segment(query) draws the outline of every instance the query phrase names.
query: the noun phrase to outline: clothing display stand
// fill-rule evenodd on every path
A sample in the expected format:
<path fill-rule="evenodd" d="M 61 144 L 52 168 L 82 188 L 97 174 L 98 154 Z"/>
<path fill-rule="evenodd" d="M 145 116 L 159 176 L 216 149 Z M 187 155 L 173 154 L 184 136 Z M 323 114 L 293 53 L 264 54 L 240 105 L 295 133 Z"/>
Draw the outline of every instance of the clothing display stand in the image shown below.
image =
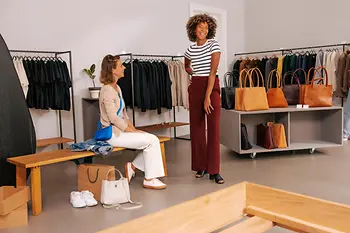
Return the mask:
<path fill-rule="evenodd" d="M 249 111 L 221 110 L 220 133 L 220 143 L 239 154 L 250 154 L 250 158 L 255 158 L 257 153 L 261 153 L 283 151 L 290 151 L 308 149 L 311 154 L 318 148 L 323 148 L 334 147 L 343 145 L 343 107 L 334 107 L 296 108 L 294 105 L 287 108 L 270 108 L 269 110 L 257 111 Z M 266 149 L 257 145 L 257 128 L 258 124 L 265 124 L 268 122 L 274 122 L 283 124 L 285 129 L 287 148 Z M 241 123 L 245 124 L 247 129 L 249 141 L 253 148 L 249 150 L 241 150 Z"/>
<path fill-rule="evenodd" d="M 261 51 L 249 52 L 237 53 L 233 55 L 238 56 L 251 55 L 260 54 L 277 53 L 281 53 L 281 55 L 285 55 L 287 51 L 288 52 L 292 52 L 298 50 L 299 50 L 318 49 L 336 47 L 341 47 L 343 52 L 347 51 L 346 50 L 346 46 L 349 46 L 350 44 L 350 43 L 343 43 L 339 44 L 336 44 L 320 45 L 304 47 L 289 48 L 285 48 L 270 50 Z M 345 105 L 344 104 L 344 98 L 341 98 L 341 106 Z"/>
<path fill-rule="evenodd" d="M 76 128 L 75 115 L 74 94 L 73 82 L 72 63 L 72 52 L 70 51 L 48 51 L 26 50 L 9 50 L 12 55 L 12 53 L 29 54 L 35 54 L 35 55 L 40 57 L 40 54 L 48 54 L 52 55 L 56 58 L 61 55 L 66 54 L 68 55 L 69 59 L 69 68 L 68 66 L 71 82 L 72 82 L 71 91 L 71 105 L 73 117 L 73 129 L 74 139 L 67 138 L 63 137 L 63 133 L 62 120 L 61 110 L 55 110 L 58 111 L 59 119 L 59 125 L 60 137 L 50 138 L 37 140 L 37 146 L 39 147 L 43 146 L 56 145 L 60 145 L 61 149 L 63 149 L 63 143 L 75 141 L 73 142 L 76 143 Z"/>
<path fill-rule="evenodd" d="M 152 131 L 162 129 L 170 128 L 174 128 L 174 138 L 177 139 L 189 140 L 191 139 L 183 137 L 179 137 L 178 138 L 176 129 L 177 127 L 189 125 L 189 123 L 185 122 L 177 122 L 176 119 L 176 106 L 173 106 L 173 122 L 150 125 L 143 126 L 137 127 L 137 129 L 147 131 Z M 127 53 L 123 54 L 119 54 L 115 56 L 125 57 L 130 60 L 131 66 L 131 75 L 132 97 L 132 105 L 133 107 L 135 103 L 134 82 L 133 63 L 135 58 L 138 57 L 147 57 L 156 58 L 171 59 L 172 61 L 177 58 L 181 58 L 185 57 L 182 55 L 178 56 L 170 55 L 164 55 L 144 54 L 140 54 Z M 136 126 L 135 107 L 132 108 L 132 114 L 133 124 L 136 128 Z"/>

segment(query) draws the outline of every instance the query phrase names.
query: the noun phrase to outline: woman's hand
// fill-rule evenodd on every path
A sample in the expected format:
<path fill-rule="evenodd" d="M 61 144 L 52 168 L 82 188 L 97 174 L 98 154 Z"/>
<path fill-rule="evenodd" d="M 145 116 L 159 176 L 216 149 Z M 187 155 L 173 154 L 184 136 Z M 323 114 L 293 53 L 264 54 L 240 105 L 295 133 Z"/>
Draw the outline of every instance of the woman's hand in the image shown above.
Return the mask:
<path fill-rule="evenodd" d="M 204 109 L 206 113 L 206 114 L 210 114 L 212 109 L 213 110 L 215 109 L 212 107 L 210 97 L 206 97 L 204 103 Z"/>

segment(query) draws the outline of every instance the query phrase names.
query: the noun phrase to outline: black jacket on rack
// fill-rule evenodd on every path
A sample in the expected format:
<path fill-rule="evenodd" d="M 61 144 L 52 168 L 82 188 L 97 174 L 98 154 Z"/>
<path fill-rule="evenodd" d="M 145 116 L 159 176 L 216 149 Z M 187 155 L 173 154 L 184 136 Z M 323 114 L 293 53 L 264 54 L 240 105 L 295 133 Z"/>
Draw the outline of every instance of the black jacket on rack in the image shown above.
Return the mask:
<path fill-rule="evenodd" d="M 70 90 L 69 90 L 72 85 L 67 65 L 65 61 L 60 60 L 52 58 L 53 59 L 38 59 L 24 58 L 22 62 L 29 82 L 28 92 L 26 101 L 29 108 L 44 109 L 64 110 L 69 111 L 71 107 L 70 100 Z"/>
<path fill-rule="evenodd" d="M 135 107 L 140 108 L 142 112 L 149 110 L 157 110 L 158 114 L 161 114 L 161 108 L 172 109 L 172 94 L 171 87 L 172 83 L 170 77 L 168 67 L 166 63 L 162 61 L 146 61 L 134 60 L 133 63 L 134 96 L 134 106 L 132 106 L 132 97 L 131 74 L 131 62 L 124 62 L 124 66 L 126 67 L 123 78 L 118 81 L 118 85 L 120 86 L 123 91 L 123 94 L 126 106 Z"/>

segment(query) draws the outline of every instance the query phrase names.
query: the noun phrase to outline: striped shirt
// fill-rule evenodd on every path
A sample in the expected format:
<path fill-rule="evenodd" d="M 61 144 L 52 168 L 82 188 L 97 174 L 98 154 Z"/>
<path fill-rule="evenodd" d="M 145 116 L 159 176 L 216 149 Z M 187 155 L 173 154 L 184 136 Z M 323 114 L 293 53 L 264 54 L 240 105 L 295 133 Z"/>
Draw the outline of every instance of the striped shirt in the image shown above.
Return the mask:
<path fill-rule="evenodd" d="M 209 39 L 211 40 L 207 40 L 205 44 L 199 47 L 196 43 L 190 46 L 186 51 L 184 55 L 185 57 L 191 61 L 192 68 L 193 72 L 192 76 L 208 76 L 210 75 L 211 65 L 211 55 L 216 52 L 221 52 L 220 47 L 217 41 L 213 39 Z"/>

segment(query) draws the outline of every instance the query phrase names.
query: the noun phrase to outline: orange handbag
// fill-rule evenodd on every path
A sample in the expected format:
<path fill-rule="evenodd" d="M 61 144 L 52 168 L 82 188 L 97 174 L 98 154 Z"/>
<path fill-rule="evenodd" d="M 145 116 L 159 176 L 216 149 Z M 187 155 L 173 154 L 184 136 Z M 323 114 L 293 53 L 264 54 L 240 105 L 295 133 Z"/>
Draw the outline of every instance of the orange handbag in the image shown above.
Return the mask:
<path fill-rule="evenodd" d="M 310 68 L 307 75 L 306 76 L 306 72 L 301 68 L 297 69 L 294 73 L 295 73 L 300 70 L 303 71 L 305 78 L 305 84 L 301 85 L 300 86 L 300 95 L 299 100 L 300 104 L 305 104 L 305 90 L 306 86 L 310 85 L 311 84 L 310 77 L 311 72 L 312 70 L 316 71 L 314 73 L 314 77 L 317 72 L 320 75 L 319 71 L 313 67 L 311 68 Z"/>
<path fill-rule="evenodd" d="M 242 101 L 243 99 L 243 107 L 244 111 L 250 111 L 265 110 L 269 109 L 266 91 L 264 85 L 264 81 L 263 76 L 261 72 L 258 68 L 253 68 L 248 71 L 247 79 L 249 79 L 250 86 L 245 88 L 243 88 Z M 254 85 L 252 79 L 252 75 L 254 71 L 257 75 L 257 83 L 256 88 Z M 259 79 L 263 80 L 262 81 L 262 87 L 259 87 Z"/>
<path fill-rule="evenodd" d="M 272 123 L 272 134 L 275 145 L 278 148 L 287 148 L 287 143 L 285 129 L 283 124 L 279 123 Z"/>
<path fill-rule="evenodd" d="M 248 69 L 245 68 L 240 71 L 239 80 L 239 85 L 236 89 L 235 94 L 235 110 L 240 111 L 244 111 L 243 104 L 243 92 L 245 88 L 246 84 L 246 78 L 248 73 Z M 244 87 L 243 85 L 242 81 L 243 83 L 244 81 Z"/>
<path fill-rule="evenodd" d="M 307 105 L 309 105 L 309 107 L 328 107 L 332 106 L 332 85 L 328 85 L 328 74 L 327 70 L 324 66 L 320 66 L 317 70 L 317 71 L 324 70 L 325 74 L 326 84 L 316 84 L 315 82 L 318 80 L 323 80 L 323 78 L 316 78 L 315 80 L 315 74 L 311 82 L 311 84 L 306 86 L 305 89 L 305 93 L 304 98 L 306 106 Z"/>
<path fill-rule="evenodd" d="M 281 77 L 277 71 L 277 69 L 275 69 L 270 72 L 266 86 L 267 90 L 267 97 L 269 108 L 279 108 L 288 107 L 288 104 L 283 92 L 281 88 Z M 277 83 L 276 88 L 271 88 L 272 86 L 273 73 L 276 73 Z"/>

